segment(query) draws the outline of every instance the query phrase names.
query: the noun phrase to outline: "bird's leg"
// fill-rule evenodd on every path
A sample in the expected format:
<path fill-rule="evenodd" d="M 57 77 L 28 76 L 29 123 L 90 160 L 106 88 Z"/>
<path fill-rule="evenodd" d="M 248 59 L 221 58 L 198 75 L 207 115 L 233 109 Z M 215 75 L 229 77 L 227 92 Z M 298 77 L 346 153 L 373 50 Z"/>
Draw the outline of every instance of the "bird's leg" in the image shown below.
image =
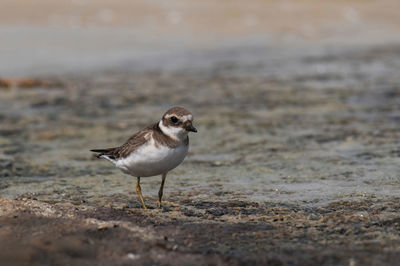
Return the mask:
<path fill-rule="evenodd" d="M 163 189 L 167 173 L 165 173 L 162 175 L 162 179 L 160 187 L 158 194 L 159 197 L 158 206 L 160 209 L 162 206 L 161 202 L 163 194 Z"/>
<path fill-rule="evenodd" d="M 136 190 L 138 195 L 143 208 L 143 209 L 147 209 L 144 202 L 141 191 L 140 182 L 140 177 L 137 177 L 137 181 Z"/>

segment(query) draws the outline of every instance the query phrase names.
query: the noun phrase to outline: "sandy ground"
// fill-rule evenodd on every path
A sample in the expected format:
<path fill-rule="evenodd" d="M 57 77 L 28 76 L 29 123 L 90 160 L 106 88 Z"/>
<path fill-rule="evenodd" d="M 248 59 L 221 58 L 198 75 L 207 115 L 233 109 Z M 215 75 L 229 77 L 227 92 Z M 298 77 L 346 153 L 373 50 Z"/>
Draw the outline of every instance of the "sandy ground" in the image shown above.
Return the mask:
<path fill-rule="evenodd" d="M 178 71 L 160 70 L 131 72 L 123 69 L 87 75 L 50 76 L 37 80 L 10 80 L 10 87 L 3 86 L 1 96 L 2 197 L 3 203 L 1 243 L 14 243 L 14 253 L 4 251 L 1 256 L 11 262 L 20 254 L 21 263 L 56 264 L 75 263 L 88 264 L 99 263 L 120 265 L 133 263 L 190 264 L 251 264 L 256 263 L 321 265 L 354 264 L 394 264 L 398 259 L 399 236 L 398 231 L 399 148 L 399 104 L 398 47 L 356 49 L 345 48 L 324 52 L 289 50 L 257 62 L 227 61 L 223 52 L 207 55 L 212 58 L 202 67 L 188 67 Z M 195 115 L 195 124 L 200 133 L 191 135 L 191 148 L 187 160 L 168 176 L 165 192 L 165 207 L 161 210 L 155 209 L 160 178 L 143 179 L 143 191 L 150 211 L 141 210 L 135 191 L 135 180 L 121 173 L 106 162 L 93 158 L 88 150 L 95 147 L 113 146 L 123 142 L 130 134 L 153 121 L 171 104 L 189 106 Z M 22 242 L 25 248 L 23 252 L 18 248 Z M 274 68 L 268 65 L 273 58 Z"/>
<path fill-rule="evenodd" d="M 0 258 L 2 265 L 127 265 L 170 264 L 206 265 L 395 265 L 399 259 L 399 246 L 400 130 L 400 47 L 396 39 L 398 28 L 397 1 L 377 2 L 346 1 L 319 5 L 314 1 L 256 1 L 246 5 L 224 1 L 214 2 L 174 1 L 167 6 L 154 2 L 135 2 L 135 9 L 122 0 L 111 5 L 104 1 L 72 1 L 64 5 L 50 1 L 38 1 L 35 8 L 28 2 L 3 1 L 0 16 L 2 36 L 0 71 Z M 190 152 L 183 164 L 168 175 L 164 195 L 164 208 L 155 209 L 160 177 L 142 179 L 142 189 L 149 210 L 141 210 L 135 191 L 135 179 L 123 174 L 105 161 L 94 158 L 88 150 L 121 144 L 134 132 L 158 120 L 163 112 L 173 105 L 183 105 L 193 112 L 198 133 L 190 135 Z M 204 12 L 210 17 L 204 22 Z M 274 11 L 283 10 L 279 17 Z"/>

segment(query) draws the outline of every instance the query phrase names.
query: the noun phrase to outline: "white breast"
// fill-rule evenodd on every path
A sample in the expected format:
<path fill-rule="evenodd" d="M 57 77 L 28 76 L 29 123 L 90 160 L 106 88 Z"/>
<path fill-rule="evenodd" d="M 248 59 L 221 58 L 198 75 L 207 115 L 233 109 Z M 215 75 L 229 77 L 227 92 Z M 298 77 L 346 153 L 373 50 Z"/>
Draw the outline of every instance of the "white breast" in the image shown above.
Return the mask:
<path fill-rule="evenodd" d="M 188 151 L 188 145 L 181 144 L 175 148 L 172 148 L 165 146 L 160 145 L 156 146 L 152 138 L 148 143 L 140 147 L 129 155 L 129 156 L 123 159 L 116 160 L 116 166 L 121 169 L 124 173 L 129 174 L 133 176 L 140 177 L 146 177 L 151 176 L 160 175 L 169 171 L 173 169 L 179 165 L 184 159 Z"/>

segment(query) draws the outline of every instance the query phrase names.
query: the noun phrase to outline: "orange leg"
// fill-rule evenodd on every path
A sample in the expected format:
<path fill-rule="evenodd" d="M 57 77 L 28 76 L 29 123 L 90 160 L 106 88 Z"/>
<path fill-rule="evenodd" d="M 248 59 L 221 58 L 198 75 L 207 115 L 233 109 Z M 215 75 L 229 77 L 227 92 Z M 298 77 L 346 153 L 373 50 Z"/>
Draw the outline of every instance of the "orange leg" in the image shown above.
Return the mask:
<path fill-rule="evenodd" d="M 140 182 L 140 177 L 137 177 L 137 180 L 136 191 L 138 195 L 143 208 L 143 209 L 147 209 L 144 202 L 141 191 Z"/>
<path fill-rule="evenodd" d="M 167 173 L 166 173 L 162 175 L 162 179 L 160 188 L 158 193 L 159 199 L 158 203 L 158 207 L 161 208 L 162 206 L 161 202 L 163 194 L 163 190 L 166 177 Z"/>

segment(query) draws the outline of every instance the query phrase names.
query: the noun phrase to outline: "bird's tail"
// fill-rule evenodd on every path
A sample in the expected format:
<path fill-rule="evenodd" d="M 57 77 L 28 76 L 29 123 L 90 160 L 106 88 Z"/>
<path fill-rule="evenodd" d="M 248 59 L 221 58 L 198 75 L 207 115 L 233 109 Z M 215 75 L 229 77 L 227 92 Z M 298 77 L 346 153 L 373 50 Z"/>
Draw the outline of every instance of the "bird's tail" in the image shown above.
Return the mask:
<path fill-rule="evenodd" d="M 98 158 L 102 158 L 106 159 L 111 162 L 115 164 L 116 162 L 115 156 L 113 154 L 113 150 L 114 152 L 115 148 L 109 148 L 107 149 L 94 149 L 90 150 L 90 151 L 98 153 L 96 156 Z"/>
<path fill-rule="evenodd" d="M 110 148 L 106 149 L 94 149 L 90 150 L 91 152 L 100 153 L 96 155 L 97 158 L 101 158 L 101 156 L 106 155 L 107 155 L 115 149 L 113 148 Z"/>

